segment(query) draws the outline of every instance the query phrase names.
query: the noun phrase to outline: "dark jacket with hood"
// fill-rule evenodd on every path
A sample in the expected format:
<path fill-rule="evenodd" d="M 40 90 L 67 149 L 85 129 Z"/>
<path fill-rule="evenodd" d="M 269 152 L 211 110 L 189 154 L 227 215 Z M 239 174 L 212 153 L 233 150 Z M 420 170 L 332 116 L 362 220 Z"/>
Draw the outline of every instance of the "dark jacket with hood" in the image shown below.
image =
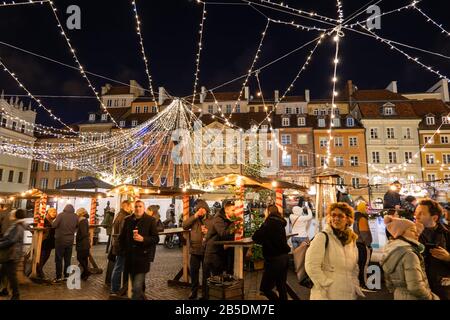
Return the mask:
<path fill-rule="evenodd" d="M 206 241 L 205 260 L 212 259 L 217 256 L 221 257 L 225 257 L 226 253 L 223 245 L 213 243 L 216 241 L 221 241 L 234 240 L 234 234 L 231 234 L 229 229 L 232 223 L 231 221 L 227 219 L 224 208 L 222 208 L 219 213 L 214 216 L 211 221 L 208 225 L 209 226 L 205 241 Z"/>
<path fill-rule="evenodd" d="M 42 249 L 50 250 L 55 248 L 55 230 L 52 226 L 52 222 L 46 217 L 44 221 L 44 228 L 46 228 L 44 232 L 44 238 L 42 242 Z"/>
<path fill-rule="evenodd" d="M 27 226 L 24 219 L 12 221 L 8 229 L 0 240 L 0 249 L 4 249 L 9 248 L 9 261 L 13 260 L 18 261 L 21 259 L 22 255 L 23 241 L 24 231 L 26 230 Z"/>
<path fill-rule="evenodd" d="M 74 207 L 70 204 L 67 204 L 64 209 L 62 213 L 58 214 L 58 215 L 53 223 L 53 227 L 55 228 L 55 245 L 68 246 L 73 245 L 75 232 L 77 231 L 78 223 L 78 217 L 75 213 Z"/>
<path fill-rule="evenodd" d="M 426 244 L 431 244 L 439 246 L 450 252 L 450 231 L 442 224 L 438 223 L 435 228 L 425 228 L 419 238 L 420 242 L 425 245 L 424 257 L 425 263 L 425 268 L 431 289 L 435 293 L 442 299 L 450 300 L 450 286 L 442 287 L 441 284 L 441 278 L 450 278 L 450 262 L 446 262 L 435 258 L 430 254 L 430 247 Z"/>
<path fill-rule="evenodd" d="M 76 237 L 76 250 L 79 251 L 88 251 L 90 248 L 89 221 L 86 217 L 80 217 Z"/>
<path fill-rule="evenodd" d="M 202 232 L 201 228 L 203 224 L 208 228 L 209 223 L 211 222 L 210 211 L 209 207 L 204 200 L 198 200 L 194 209 L 194 214 L 184 221 L 183 226 L 183 230 L 190 230 L 190 253 L 197 255 L 203 255 L 205 251 L 205 244 L 203 240 L 205 236 Z M 196 218 L 195 214 L 200 208 L 204 208 L 206 210 L 206 214 L 202 217 Z"/>
<path fill-rule="evenodd" d="M 121 209 L 117 215 L 113 222 L 112 229 L 111 249 L 111 253 L 116 256 L 119 255 L 124 255 L 123 251 L 120 247 L 119 236 L 123 228 L 125 218 L 130 215 L 129 213 L 122 209 Z"/>
<path fill-rule="evenodd" d="M 131 274 L 146 273 L 149 271 L 150 265 L 151 255 L 159 241 L 159 238 L 156 223 L 156 219 L 146 214 L 144 214 L 139 220 L 134 214 L 125 218 L 122 231 L 119 236 L 119 240 L 121 251 L 123 248 L 125 255 L 125 269 L 129 271 Z M 138 242 L 133 239 L 133 230 L 137 229 L 139 234 L 144 238 L 144 242 Z"/>
<path fill-rule="evenodd" d="M 0 238 L 4 235 L 9 228 L 11 224 L 10 215 L 11 214 L 9 211 L 5 211 L 0 213 Z"/>
<path fill-rule="evenodd" d="M 263 254 L 264 258 L 269 258 L 279 256 L 290 252 L 290 248 L 287 242 L 286 233 L 285 228 L 287 224 L 286 220 L 277 214 L 270 214 L 265 221 L 257 231 L 253 234 L 252 239 L 258 244 L 262 245 L 263 249 Z"/>

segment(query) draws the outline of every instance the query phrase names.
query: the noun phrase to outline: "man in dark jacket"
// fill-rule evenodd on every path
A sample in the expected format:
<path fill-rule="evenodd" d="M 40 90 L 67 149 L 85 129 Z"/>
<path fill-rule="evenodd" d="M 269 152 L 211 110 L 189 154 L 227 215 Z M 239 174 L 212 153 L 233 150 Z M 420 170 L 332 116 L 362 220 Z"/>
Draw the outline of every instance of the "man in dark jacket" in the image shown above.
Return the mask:
<path fill-rule="evenodd" d="M 130 276 L 132 284 L 132 300 L 145 300 L 143 289 L 146 274 L 150 269 L 150 254 L 152 247 L 159 243 L 159 238 L 155 219 L 145 214 L 145 204 L 139 200 L 134 204 L 134 214 L 124 219 L 123 229 L 119 237 L 120 247 L 125 251 L 125 268 L 128 272 Z"/>
<path fill-rule="evenodd" d="M 124 221 L 126 217 L 130 215 L 132 211 L 132 206 L 131 201 L 127 200 L 123 200 L 121 204 L 121 209 L 116 217 L 113 222 L 112 230 L 111 247 L 111 254 L 115 259 L 114 266 L 112 271 L 111 280 L 111 296 L 117 295 L 117 294 L 121 288 L 122 278 L 122 274 L 124 270 L 125 260 L 125 252 L 121 249 L 119 240 L 119 236 L 122 231 L 124 225 Z M 127 280 L 124 277 L 124 285 Z"/>
<path fill-rule="evenodd" d="M 55 208 L 49 208 L 46 215 L 44 222 L 44 226 L 45 230 L 44 231 L 42 244 L 41 249 L 41 255 L 39 264 L 37 267 L 37 272 L 39 277 L 43 279 L 45 278 L 45 274 L 43 271 L 44 266 L 48 260 L 50 256 L 52 251 L 55 247 L 55 230 L 52 226 L 52 224 L 55 219 L 57 215 L 57 212 Z"/>
<path fill-rule="evenodd" d="M 212 275 L 218 275 L 225 271 L 227 266 L 227 252 L 223 245 L 214 243 L 218 241 L 234 240 L 234 234 L 229 230 L 232 223 L 230 219 L 234 214 L 234 208 L 235 210 L 234 202 L 228 200 L 224 205 L 220 212 L 213 217 L 208 225 L 208 230 L 205 241 L 206 245 L 204 260 L 204 265 L 206 276 L 209 277 Z M 207 299 L 207 293 L 205 297 Z"/>
<path fill-rule="evenodd" d="M 91 273 L 90 273 L 88 265 L 88 261 L 90 248 L 89 220 L 89 216 L 87 212 L 84 208 L 79 208 L 76 213 L 79 218 L 78 227 L 76 235 L 76 243 L 77 259 L 83 270 L 81 276 L 81 280 L 87 280 Z"/>
<path fill-rule="evenodd" d="M 208 231 L 207 224 L 210 217 L 210 209 L 206 201 L 198 198 L 194 210 L 195 213 L 186 220 L 183 225 L 184 230 L 190 230 L 190 273 L 192 285 L 189 299 L 197 299 L 199 284 L 199 274 L 200 266 L 203 265 L 205 246 L 205 237 Z M 202 275 L 202 286 L 203 296 L 206 296 L 206 280 L 207 276 L 205 273 L 205 267 L 202 267 L 203 274 Z"/>
<path fill-rule="evenodd" d="M 439 203 L 433 200 L 427 199 L 420 202 L 415 212 L 417 221 L 425 227 L 418 240 L 425 246 L 424 259 L 425 257 L 425 268 L 430 287 L 433 293 L 439 296 L 441 300 L 450 300 L 450 285 L 443 285 L 443 279 L 450 279 L 450 231 L 439 222 L 442 215 L 442 208 Z"/>
<path fill-rule="evenodd" d="M 265 265 L 265 268 L 260 287 L 261 292 L 270 300 L 287 300 L 287 290 L 286 286 L 288 266 L 290 248 L 287 243 L 286 233 L 285 229 L 287 222 L 281 215 L 275 205 L 270 205 L 267 210 L 267 218 L 260 228 L 255 232 L 252 238 L 256 243 L 262 245 Z M 279 296 L 272 290 L 276 285 Z"/>
<path fill-rule="evenodd" d="M 71 204 L 67 204 L 64 209 L 63 212 L 58 215 L 53 223 L 53 227 L 55 228 L 55 252 L 56 274 L 56 278 L 53 282 L 59 282 L 63 281 L 63 269 L 65 278 L 68 278 L 67 269 L 71 264 L 72 248 L 73 248 L 74 236 L 78 226 L 78 218 L 75 212 L 74 208 Z M 64 260 L 64 270 L 63 267 L 63 258 Z"/>
<path fill-rule="evenodd" d="M 10 217 L 11 223 L 8 229 L 0 240 L 0 249 L 4 249 L 8 248 L 8 258 L 6 262 L 2 264 L 1 273 L 4 273 L 8 279 L 9 285 L 12 291 L 12 295 L 11 300 L 20 300 L 17 276 L 17 265 L 20 260 L 22 255 L 23 237 L 26 226 L 24 220 L 26 213 L 24 209 L 19 209 L 11 213 Z"/>
<path fill-rule="evenodd" d="M 401 202 L 400 195 L 399 193 L 401 189 L 401 185 L 399 181 L 394 181 L 390 186 L 390 190 L 387 191 L 384 196 L 383 207 L 383 209 L 400 209 L 401 207 Z"/>

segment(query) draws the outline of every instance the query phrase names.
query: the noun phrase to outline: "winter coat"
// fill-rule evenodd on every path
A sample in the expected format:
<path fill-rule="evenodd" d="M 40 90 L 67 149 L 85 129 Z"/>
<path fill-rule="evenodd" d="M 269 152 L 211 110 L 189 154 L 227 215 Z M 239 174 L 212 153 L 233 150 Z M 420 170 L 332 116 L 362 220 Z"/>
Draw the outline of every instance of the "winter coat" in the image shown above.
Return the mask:
<path fill-rule="evenodd" d="M 257 229 L 251 238 L 258 244 L 262 245 L 264 258 L 268 258 L 277 257 L 281 255 L 286 254 L 290 252 L 290 248 L 287 243 L 286 234 L 286 230 L 285 228 L 287 223 L 286 220 L 277 214 L 270 214 L 265 221 L 258 230 Z"/>
<path fill-rule="evenodd" d="M 359 224 L 361 219 L 365 219 L 366 220 L 368 225 L 368 215 L 365 213 L 361 213 L 363 212 L 356 211 L 355 214 L 355 220 L 353 225 L 353 229 L 354 231 L 358 236 L 357 242 L 364 243 L 367 247 L 371 247 L 372 242 L 373 240 L 372 235 L 370 229 L 370 227 L 368 231 L 362 231 L 360 230 L 360 226 Z"/>
<path fill-rule="evenodd" d="M 445 249 L 450 253 L 450 232 L 443 224 L 437 224 L 436 228 L 425 228 L 418 240 L 425 246 L 425 250 L 423 254 L 427 276 L 432 291 L 438 295 L 442 299 L 450 300 L 450 286 L 442 287 L 441 284 L 441 278 L 450 278 L 450 262 L 447 262 L 434 258 L 429 251 L 430 249 L 426 244 L 435 244 Z"/>
<path fill-rule="evenodd" d="M 385 247 L 380 265 L 382 266 L 387 287 L 390 291 L 394 291 L 394 300 L 438 300 L 438 297 L 431 292 L 428 282 L 422 257 L 414 248 L 412 244 L 417 245 L 411 240 L 406 241 L 400 238 L 394 240 L 390 240 Z"/>
<path fill-rule="evenodd" d="M 208 224 L 212 218 L 206 213 L 205 216 L 198 218 L 193 214 L 183 222 L 183 230 L 190 230 L 190 253 L 197 255 L 203 255 L 205 251 L 205 242 L 203 241 L 205 236 L 202 232 L 201 226 L 204 225 L 208 228 Z"/>
<path fill-rule="evenodd" d="M 80 218 L 76 235 L 76 250 L 79 251 L 85 251 L 90 249 L 90 241 L 89 226 L 89 222 L 85 217 L 81 217 L 83 218 Z"/>
<path fill-rule="evenodd" d="M 7 211 L 5 212 L 1 212 L 0 215 L 0 237 L 4 237 L 3 236 L 9 228 L 11 226 L 10 213 L 11 212 Z"/>
<path fill-rule="evenodd" d="M 119 236 L 123 228 L 124 223 L 124 219 L 130 214 L 122 209 L 121 209 L 117 215 L 113 222 L 112 230 L 111 249 L 111 253 L 116 256 L 119 255 L 124 255 L 123 251 L 120 247 Z"/>
<path fill-rule="evenodd" d="M 78 226 L 78 216 L 75 214 L 73 206 L 67 204 L 62 213 L 58 214 L 58 215 L 52 225 L 55 229 L 55 246 L 68 246 L 73 245 L 74 240 L 74 236 Z"/>
<path fill-rule="evenodd" d="M 44 231 L 43 239 L 42 244 L 42 249 L 45 249 L 50 250 L 55 248 L 55 230 L 52 226 L 52 222 L 50 221 L 46 218 L 44 222 L 44 228 L 46 228 Z"/>
<path fill-rule="evenodd" d="M 297 234 L 295 237 L 301 237 L 305 238 L 309 237 L 309 229 L 313 218 L 312 214 L 312 210 L 308 207 L 304 208 L 300 208 L 300 212 L 297 212 L 297 209 L 293 208 L 293 212 L 289 217 L 292 228 L 292 233 Z M 302 215 L 303 209 L 307 209 L 307 215 Z"/>
<path fill-rule="evenodd" d="M 335 236 L 331 228 L 328 224 L 324 230 L 328 236 L 328 245 L 326 249 L 326 235 L 322 233 L 318 233 L 311 242 L 310 246 L 306 252 L 305 263 L 305 268 L 307 273 L 314 284 L 310 296 L 310 300 L 355 300 L 358 296 L 364 296 L 360 288 L 358 277 L 359 270 L 358 263 L 358 251 L 356 245 L 356 240 L 344 246 L 339 239 Z"/>
<path fill-rule="evenodd" d="M 223 245 L 219 244 L 215 244 L 215 241 L 221 241 L 234 240 L 234 234 L 231 234 L 229 229 L 232 223 L 231 221 L 227 219 L 223 207 L 220 212 L 213 217 L 209 225 L 208 232 L 206 236 L 205 260 L 212 259 L 219 257 L 226 257 L 226 252 Z"/>
<path fill-rule="evenodd" d="M 394 209 L 396 205 L 401 205 L 400 193 L 390 190 L 385 193 L 384 198 L 383 205 L 383 209 Z"/>
<path fill-rule="evenodd" d="M 152 217 L 145 214 L 140 218 L 138 220 L 135 215 L 131 215 L 125 218 L 122 231 L 119 236 L 120 248 L 124 250 L 125 256 L 125 269 L 128 270 L 131 274 L 148 273 L 150 266 L 151 254 L 152 250 L 156 250 L 155 246 L 159 243 L 159 238 L 156 225 L 156 220 Z M 144 238 L 144 242 L 138 242 L 133 239 L 133 230 L 137 229 L 139 234 Z"/>
<path fill-rule="evenodd" d="M 10 248 L 9 255 L 9 260 L 13 260 L 18 261 L 21 259 L 22 255 L 24 231 L 26 230 L 27 226 L 24 219 L 12 221 L 8 230 L 4 234 L 4 235 L 0 240 L 0 249 L 6 250 L 6 248 Z"/>
<path fill-rule="evenodd" d="M 109 237 L 112 233 L 112 228 L 114 217 L 114 213 L 109 211 L 107 212 L 106 212 L 103 220 L 101 224 L 104 225 L 104 226 L 106 230 L 106 233 Z"/>

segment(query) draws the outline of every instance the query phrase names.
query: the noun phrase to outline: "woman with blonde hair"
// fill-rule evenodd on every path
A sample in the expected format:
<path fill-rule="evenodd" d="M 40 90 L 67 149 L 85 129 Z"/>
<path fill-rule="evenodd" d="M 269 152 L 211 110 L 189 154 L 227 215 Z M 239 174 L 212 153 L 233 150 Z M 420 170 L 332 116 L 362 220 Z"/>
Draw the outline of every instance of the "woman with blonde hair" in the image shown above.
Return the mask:
<path fill-rule="evenodd" d="M 88 220 L 89 216 L 85 208 L 81 208 L 76 211 L 77 216 L 79 217 L 79 221 L 78 226 L 76 237 L 76 241 L 77 259 L 83 270 L 82 269 L 81 280 L 87 280 L 90 275 L 88 264 L 89 253 L 90 247 L 89 224 Z"/>
<path fill-rule="evenodd" d="M 327 212 L 327 225 L 323 231 L 315 236 L 310 245 L 306 253 L 305 262 L 305 269 L 313 284 L 310 297 L 311 300 L 356 300 L 357 296 L 364 296 L 361 290 L 358 278 L 359 269 L 358 264 L 358 252 L 356 244 L 357 235 L 353 232 L 352 227 L 354 220 L 354 211 L 347 203 L 339 202 L 329 205 Z"/>

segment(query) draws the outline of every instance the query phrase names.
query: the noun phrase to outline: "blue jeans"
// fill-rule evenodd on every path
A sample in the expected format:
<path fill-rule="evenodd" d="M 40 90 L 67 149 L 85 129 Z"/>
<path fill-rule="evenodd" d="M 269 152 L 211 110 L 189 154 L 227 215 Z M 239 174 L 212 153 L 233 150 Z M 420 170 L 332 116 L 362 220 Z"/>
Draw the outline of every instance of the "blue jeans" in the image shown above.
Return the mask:
<path fill-rule="evenodd" d="M 292 238 L 291 242 L 292 240 L 293 249 L 297 248 L 301 243 L 308 239 L 307 237 L 292 237 Z"/>
<path fill-rule="evenodd" d="M 146 273 L 138 273 L 136 274 L 130 274 L 131 278 L 132 286 L 132 295 L 131 299 L 134 300 L 144 300 L 144 292 L 143 287 L 144 289 L 145 279 Z"/>
<path fill-rule="evenodd" d="M 125 263 L 125 256 L 116 256 L 116 260 L 113 269 L 111 277 L 111 292 L 113 293 L 117 293 L 121 288 L 122 272 L 123 274 Z"/>

